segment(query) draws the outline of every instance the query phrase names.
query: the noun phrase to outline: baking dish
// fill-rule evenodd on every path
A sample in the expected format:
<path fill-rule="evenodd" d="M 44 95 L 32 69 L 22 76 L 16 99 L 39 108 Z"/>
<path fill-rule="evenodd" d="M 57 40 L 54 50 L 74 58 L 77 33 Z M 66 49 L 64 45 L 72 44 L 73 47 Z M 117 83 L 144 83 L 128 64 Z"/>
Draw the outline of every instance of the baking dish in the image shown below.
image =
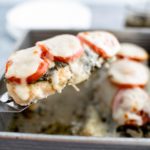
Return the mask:
<path fill-rule="evenodd" d="M 106 138 L 100 137 L 88 137 L 78 136 L 50 135 L 36 134 L 20 133 L 16 133 L 4 132 L 9 124 L 10 121 L 13 114 L 0 114 L 1 118 L 0 126 L 0 130 L 2 131 L 0 134 L 0 139 L 1 148 L 6 149 L 18 148 L 21 149 L 31 148 L 34 149 L 43 149 L 41 148 L 48 149 L 84 149 L 82 148 L 91 149 L 121 149 L 119 148 L 126 149 L 135 149 L 133 148 L 140 149 L 148 149 L 148 146 L 150 146 L 150 141 L 149 139 L 139 138 L 128 138 L 104 137 Z M 147 30 L 126 30 L 122 31 L 110 31 L 112 32 L 118 37 L 119 41 L 124 42 L 129 42 L 137 44 L 144 47 L 145 49 L 149 50 L 150 48 L 149 42 L 150 38 L 150 32 Z M 55 30 L 57 31 L 44 30 L 38 31 L 40 30 L 33 30 L 35 31 L 31 31 L 27 32 L 25 36 L 21 41 L 16 50 L 26 48 L 32 46 L 36 41 L 44 39 L 58 34 L 67 33 L 75 34 L 80 31 L 79 30 L 73 31 L 69 30 L 71 31 L 66 30 L 61 31 Z M 88 94 L 90 90 L 89 88 L 85 88 L 86 86 L 82 84 L 79 86 L 82 90 L 82 94 L 80 93 L 76 94 L 78 97 L 78 99 L 81 98 L 83 93 L 88 96 Z M 72 90 L 68 89 L 66 89 L 64 93 L 69 93 L 68 95 L 68 99 L 73 97 L 74 91 L 72 94 Z M 55 99 L 63 97 L 63 95 L 58 95 L 60 96 L 52 96 L 51 99 L 55 100 Z M 3 84 L 0 85 L 1 91 L 5 89 Z"/>

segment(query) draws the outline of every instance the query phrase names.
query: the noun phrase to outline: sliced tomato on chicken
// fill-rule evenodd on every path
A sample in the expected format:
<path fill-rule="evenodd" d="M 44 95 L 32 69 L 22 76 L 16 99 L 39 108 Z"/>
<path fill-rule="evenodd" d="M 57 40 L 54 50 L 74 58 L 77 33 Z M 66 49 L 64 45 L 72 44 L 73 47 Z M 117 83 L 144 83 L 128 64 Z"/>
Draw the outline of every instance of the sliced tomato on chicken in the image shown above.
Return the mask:
<path fill-rule="evenodd" d="M 50 61 L 50 62 L 54 60 L 54 58 L 53 57 L 45 47 L 41 45 L 41 48 L 40 48 L 42 52 L 41 51 L 41 56 L 40 56 L 43 60 Z"/>
<path fill-rule="evenodd" d="M 115 55 L 120 49 L 120 45 L 116 37 L 112 34 L 107 32 L 101 31 L 93 31 L 89 32 L 82 32 L 77 35 L 83 44 L 85 44 L 91 48 L 91 49 L 104 58 L 109 58 Z"/>
<path fill-rule="evenodd" d="M 124 88 L 137 87 L 135 86 L 143 87 L 148 83 L 149 77 L 149 68 L 144 65 L 138 62 L 133 61 L 125 59 L 121 60 L 119 60 L 111 64 L 111 65 L 108 72 L 109 78 L 111 82 L 120 87 Z"/>
<path fill-rule="evenodd" d="M 148 54 L 145 49 L 137 45 L 130 43 L 122 43 L 121 46 L 121 50 L 117 53 L 117 57 L 120 58 L 127 58 L 133 60 L 142 62 L 140 61 L 146 61 L 148 58 Z"/>
<path fill-rule="evenodd" d="M 21 78 L 20 78 L 13 76 L 6 79 L 11 82 L 13 82 L 19 84 L 21 84 Z"/>
<path fill-rule="evenodd" d="M 44 41 L 38 42 L 37 43 L 37 44 L 40 48 L 44 50 L 48 50 L 50 54 L 52 59 L 54 59 L 54 61 L 58 61 L 67 63 L 76 59 L 77 58 L 78 58 L 82 55 L 84 51 L 83 52 L 83 48 L 79 39 L 75 36 L 67 34 L 63 34 L 65 35 L 59 35 Z"/>
<path fill-rule="evenodd" d="M 44 52 L 40 49 L 36 47 L 32 47 L 34 48 L 25 49 L 27 50 L 18 51 L 11 56 L 8 61 L 6 67 L 6 71 L 5 76 L 8 81 L 11 82 L 20 83 L 18 84 L 25 83 L 30 83 L 34 82 L 40 78 L 41 76 L 45 74 L 50 66 L 50 62 L 48 60 L 46 56 L 47 55 L 44 51 L 45 54 L 42 53 Z"/>
<path fill-rule="evenodd" d="M 46 62 L 41 62 L 39 65 L 39 66 L 36 72 L 28 77 L 27 76 L 27 80 L 26 78 L 28 84 L 35 82 L 47 72 L 48 67 L 48 63 Z"/>
<path fill-rule="evenodd" d="M 124 89 L 120 89 L 117 93 L 113 100 L 112 105 L 112 115 L 114 120 L 120 125 L 136 125 L 140 126 L 145 124 L 149 122 L 150 122 L 150 108 L 149 110 L 150 102 L 150 98 L 146 92 L 142 89 L 137 87 L 137 88 Z"/>

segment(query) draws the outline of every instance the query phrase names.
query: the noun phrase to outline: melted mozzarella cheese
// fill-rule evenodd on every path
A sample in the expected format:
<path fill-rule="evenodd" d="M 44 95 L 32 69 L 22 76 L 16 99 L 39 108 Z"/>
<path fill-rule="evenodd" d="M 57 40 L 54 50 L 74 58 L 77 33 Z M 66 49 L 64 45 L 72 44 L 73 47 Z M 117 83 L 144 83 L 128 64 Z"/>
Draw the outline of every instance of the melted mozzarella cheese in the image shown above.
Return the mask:
<path fill-rule="evenodd" d="M 53 71 L 53 73 L 51 77 L 52 85 L 55 90 L 60 93 L 61 93 L 62 89 L 66 86 L 67 82 L 71 79 L 72 75 L 72 73 L 71 73 L 69 68 L 67 65 L 66 67 L 58 69 L 59 70 L 55 71 L 57 70 Z"/>
<path fill-rule="evenodd" d="M 51 78 L 52 78 L 52 84 L 54 88 L 58 90 L 59 93 L 62 91 L 58 89 L 60 88 L 57 88 L 58 84 L 59 86 L 59 79 L 58 72 L 56 71 L 54 71 Z"/>
<path fill-rule="evenodd" d="M 94 44 L 99 48 L 103 50 L 108 56 L 114 56 L 120 49 L 120 45 L 118 41 L 115 36 L 107 32 L 95 31 L 93 32 L 84 32 L 79 34 L 79 36 L 83 37 L 85 39 L 90 42 Z"/>
<path fill-rule="evenodd" d="M 67 57 L 75 55 L 77 53 L 82 50 L 81 44 L 78 38 L 72 35 L 66 34 L 62 35 L 59 35 L 44 41 L 36 43 L 42 44 L 47 47 L 50 51 L 50 53 L 51 53 L 55 56 Z"/>
<path fill-rule="evenodd" d="M 136 113 L 142 111 L 143 111 L 149 115 L 150 117 L 150 108 L 149 110 L 150 103 L 150 99 L 147 93 L 143 90 L 139 88 L 132 88 L 134 89 L 130 89 L 124 90 L 119 100 L 116 105 L 117 105 L 113 111 L 113 117 L 118 123 L 123 125 L 124 124 L 128 121 L 130 120 L 134 120 L 135 121 L 137 125 L 143 125 L 143 121 L 141 116 Z"/>
<path fill-rule="evenodd" d="M 87 72 L 90 70 L 84 70 L 86 69 L 84 65 L 81 61 L 77 61 L 69 63 L 70 68 L 73 75 L 72 74 L 72 79 L 70 80 L 70 84 L 75 84 L 80 83 L 80 82 L 85 80 L 89 78 L 90 72 Z"/>
<path fill-rule="evenodd" d="M 30 91 L 28 86 L 24 84 L 21 84 L 17 85 L 17 83 L 14 87 L 14 90 L 17 95 L 21 100 L 26 101 L 29 99 L 30 95 Z"/>
<path fill-rule="evenodd" d="M 145 60 L 148 59 L 148 55 L 145 49 L 137 45 L 129 43 L 122 43 L 121 45 L 121 49 L 118 53 L 118 55 L 125 56 L 123 57 L 128 57 L 141 60 Z"/>
<path fill-rule="evenodd" d="M 100 68 L 101 67 L 103 62 L 103 58 L 100 58 L 98 54 L 97 54 L 92 50 L 87 45 L 83 44 L 84 49 L 85 53 L 85 54 L 81 56 L 83 57 L 79 59 L 71 62 L 69 64 L 71 70 L 73 74 L 72 79 L 71 78 L 70 83 L 71 85 L 76 84 L 89 78 L 92 69 L 90 68 L 96 67 Z"/>
<path fill-rule="evenodd" d="M 123 59 L 125 60 L 120 60 L 113 63 L 112 64 L 109 70 L 109 73 L 108 71 L 111 80 L 116 83 L 120 84 L 124 85 L 122 84 L 140 85 L 144 85 L 148 82 L 149 78 L 149 72 L 148 68 L 144 65 L 140 63 L 133 61 L 127 60 Z"/>
<path fill-rule="evenodd" d="M 30 48 L 23 50 L 15 52 L 15 53 L 8 59 L 12 61 L 12 65 L 10 65 L 5 75 L 6 79 L 7 78 L 14 76 L 18 78 L 24 79 L 28 77 L 36 72 L 42 60 L 40 57 L 41 53 L 41 50 L 40 49 L 36 47 L 31 47 L 33 48 Z"/>

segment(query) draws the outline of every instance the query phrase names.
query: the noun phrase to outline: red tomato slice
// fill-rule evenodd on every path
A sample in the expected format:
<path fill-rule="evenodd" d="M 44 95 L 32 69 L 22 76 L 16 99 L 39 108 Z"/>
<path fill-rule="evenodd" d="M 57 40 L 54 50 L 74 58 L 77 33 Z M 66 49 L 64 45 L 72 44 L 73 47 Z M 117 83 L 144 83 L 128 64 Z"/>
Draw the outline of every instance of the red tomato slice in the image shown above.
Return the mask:
<path fill-rule="evenodd" d="M 28 78 L 27 76 L 27 80 L 26 78 L 28 84 L 35 82 L 42 76 L 47 72 L 48 67 L 48 63 L 46 62 L 41 62 L 36 72 L 30 76 Z"/>
<path fill-rule="evenodd" d="M 11 82 L 18 83 L 16 84 L 21 84 L 21 79 L 13 76 L 7 79 L 7 80 Z"/>
<path fill-rule="evenodd" d="M 140 59 L 135 57 L 131 57 L 120 55 L 122 54 L 117 54 L 117 57 L 120 59 L 128 59 L 133 60 L 139 62 L 145 61 L 144 60 L 143 58 L 142 60 Z"/>
<path fill-rule="evenodd" d="M 83 43 L 89 46 L 91 49 L 104 58 L 109 58 L 115 55 L 120 49 L 120 45 L 116 37 L 113 35 L 107 32 L 99 31 L 95 31 L 91 32 L 82 32 L 77 35 L 81 41 Z"/>
<path fill-rule="evenodd" d="M 53 56 L 44 45 L 40 44 L 37 45 L 41 48 L 42 51 L 41 56 L 42 59 L 46 58 L 51 60 L 52 62 L 54 59 L 54 57 Z"/>
<path fill-rule="evenodd" d="M 137 87 L 144 88 L 145 86 L 145 84 L 135 84 L 125 83 L 127 84 L 123 83 L 125 84 L 117 83 L 115 82 L 110 80 L 112 84 L 120 88 L 133 88 Z"/>
<path fill-rule="evenodd" d="M 42 52 L 39 56 L 39 60 L 40 58 L 42 59 L 41 62 L 39 62 L 37 70 L 32 74 L 28 76 L 23 78 L 19 77 L 17 77 L 13 75 L 9 77 L 6 77 L 9 82 L 13 82 L 19 84 L 21 84 L 23 80 L 23 83 L 25 79 L 26 80 L 28 84 L 32 83 L 36 81 L 42 76 L 46 73 L 50 65 L 51 61 L 49 60 L 50 56 L 49 52 L 46 50 L 41 50 Z M 13 65 L 13 60 L 9 60 L 6 64 L 6 74 L 8 70 L 11 65 Z M 36 51 L 33 51 L 33 55 L 35 54 L 37 58 L 38 51 L 34 50 Z M 18 63 L 18 66 L 19 67 L 22 67 L 20 66 L 19 65 Z M 15 56 L 14 59 L 17 59 Z M 30 49 L 33 50 L 35 49 Z"/>
<path fill-rule="evenodd" d="M 148 68 L 144 65 L 138 62 L 133 61 L 126 59 L 121 59 L 111 64 L 111 65 L 108 72 L 109 78 L 111 82 L 119 87 L 123 88 L 127 88 L 138 87 L 136 86 L 141 87 L 143 88 L 148 82 L 149 78 L 149 72 Z"/>
<path fill-rule="evenodd" d="M 66 34 L 62 35 L 56 36 L 47 40 L 39 42 L 36 44 L 43 50 L 45 50 L 49 52 L 50 57 L 52 61 L 59 61 L 67 63 L 74 60 L 78 58 L 82 55 L 84 51 L 80 41 L 77 37 L 72 35 Z"/>
<path fill-rule="evenodd" d="M 82 42 L 86 44 L 94 51 L 98 54 L 102 56 L 104 57 L 102 58 L 109 58 L 109 56 L 107 56 L 107 55 L 104 50 L 103 52 L 103 49 L 99 48 L 94 44 L 91 42 L 87 40 L 82 37 L 78 36 L 81 41 Z"/>
<path fill-rule="evenodd" d="M 54 59 L 56 61 L 58 61 L 66 63 L 70 62 L 78 58 L 82 55 L 84 51 L 82 49 L 80 50 L 75 54 L 71 56 L 67 57 L 55 56 Z"/>
<path fill-rule="evenodd" d="M 48 67 L 48 63 L 46 62 L 41 62 L 36 72 L 30 76 L 29 77 L 28 76 L 26 80 L 28 84 L 35 82 L 42 76 L 47 72 Z M 21 84 L 21 78 L 19 78 L 12 76 L 14 77 L 7 78 L 8 81 L 13 82 L 20 84 Z"/>
<path fill-rule="evenodd" d="M 148 60 L 148 54 L 145 49 L 135 44 L 129 43 L 122 43 L 121 45 L 121 49 L 117 54 L 118 58 L 126 58 L 137 61 L 141 62 L 144 61 Z"/>
<path fill-rule="evenodd" d="M 58 61 L 62 62 L 67 63 L 76 59 L 77 58 L 79 58 L 83 53 L 84 52 L 82 48 L 81 50 L 77 52 L 77 53 L 73 55 L 68 57 L 54 56 L 53 55 L 51 51 L 49 50 L 49 57 L 51 60 Z M 40 44 L 39 43 L 39 47 L 43 50 L 48 50 L 48 47 L 47 49 L 44 45 Z"/>

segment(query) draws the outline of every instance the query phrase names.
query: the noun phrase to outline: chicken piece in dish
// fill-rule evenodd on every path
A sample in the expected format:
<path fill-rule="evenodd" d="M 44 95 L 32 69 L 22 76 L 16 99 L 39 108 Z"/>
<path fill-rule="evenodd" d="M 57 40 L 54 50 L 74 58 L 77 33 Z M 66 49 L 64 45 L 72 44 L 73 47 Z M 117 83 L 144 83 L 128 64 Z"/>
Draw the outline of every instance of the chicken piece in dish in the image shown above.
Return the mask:
<path fill-rule="evenodd" d="M 149 110 L 150 102 L 150 98 L 149 96 L 143 89 L 139 88 L 134 88 L 130 89 L 123 89 L 119 90 L 115 97 L 114 98 L 112 104 L 112 111 L 113 119 L 120 125 L 132 125 L 141 126 L 149 122 L 150 120 L 150 108 Z"/>
<path fill-rule="evenodd" d="M 103 61 L 105 57 L 100 55 L 94 51 L 89 48 L 85 48 L 79 38 L 73 35 L 65 34 L 63 35 L 59 35 L 43 41 L 37 42 L 35 47 L 15 52 L 12 56 L 10 56 L 6 65 L 6 70 L 5 75 L 8 92 L 9 94 L 14 100 L 18 104 L 24 106 L 37 101 L 57 92 L 61 92 L 67 85 L 74 85 L 83 81 L 87 80 L 90 76 L 93 69 L 97 68 L 101 68 Z M 116 38 L 111 39 L 113 35 L 101 34 L 104 40 L 99 44 L 105 43 L 105 50 L 110 48 L 111 46 L 118 47 L 111 50 L 111 52 L 114 51 L 113 55 L 118 52 L 118 48 L 119 43 L 118 43 Z M 108 41 L 108 47 L 107 44 L 107 38 L 114 41 L 112 46 Z"/>

